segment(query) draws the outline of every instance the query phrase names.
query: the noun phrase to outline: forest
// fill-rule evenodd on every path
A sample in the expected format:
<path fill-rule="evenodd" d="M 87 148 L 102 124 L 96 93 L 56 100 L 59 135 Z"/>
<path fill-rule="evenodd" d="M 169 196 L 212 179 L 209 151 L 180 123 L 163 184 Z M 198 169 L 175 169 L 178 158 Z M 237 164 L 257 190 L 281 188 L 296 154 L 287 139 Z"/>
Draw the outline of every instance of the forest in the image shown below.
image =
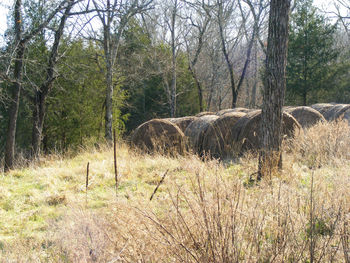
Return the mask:
<path fill-rule="evenodd" d="M 134 1 L 44 1 L 16 1 L 8 6 L 7 29 L 4 35 L 0 53 L 0 152 L 3 165 L 6 153 L 9 167 L 13 167 L 18 159 L 35 160 L 41 153 L 64 152 L 84 146 L 112 140 L 112 130 L 116 128 L 119 138 L 126 138 L 140 124 L 153 118 L 177 117 L 194 115 L 199 112 L 238 107 L 260 108 L 262 103 L 262 81 L 266 51 L 269 1 L 263 0 L 227 0 L 185 1 L 181 0 L 163 1 L 150 0 Z M 322 102 L 348 103 L 350 87 L 349 19 L 349 3 L 340 0 L 330 4 L 332 8 L 325 10 L 315 5 L 312 0 L 296 0 L 291 7 L 287 72 L 286 105 L 309 105 Z"/>

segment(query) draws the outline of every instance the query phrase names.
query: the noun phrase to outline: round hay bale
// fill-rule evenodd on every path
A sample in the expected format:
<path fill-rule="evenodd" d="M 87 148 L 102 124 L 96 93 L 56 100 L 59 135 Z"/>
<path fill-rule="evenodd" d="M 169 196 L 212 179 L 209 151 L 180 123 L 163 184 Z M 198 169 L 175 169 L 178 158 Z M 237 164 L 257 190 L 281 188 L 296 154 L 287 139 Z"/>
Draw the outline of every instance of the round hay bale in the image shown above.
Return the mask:
<path fill-rule="evenodd" d="M 316 124 L 321 121 L 326 121 L 324 117 L 321 113 L 314 109 L 310 107 L 304 106 L 301 106 L 297 107 L 292 107 L 285 109 L 285 113 L 286 112 L 292 115 L 299 123 L 302 127 L 303 129 L 308 128 Z"/>
<path fill-rule="evenodd" d="M 261 109 L 253 112 L 249 113 L 237 121 L 233 128 L 233 135 L 236 139 L 235 141 L 234 150 L 236 154 L 240 154 L 247 150 L 251 150 L 255 151 L 259 149 L 261 144 L 260 141 L 261 136 L 260 135 Z M 297 120 L 291 115 L 285 112 L 283 114 L 283 135 L 287 137 L 293 137 L 295 129 L 301 129 L 301 127 Z"/>
<path fill-rule="evenodd" d="M 185 116 L 187 117 L 171 118 L 166 119 L 175 124 L 180 128 L 182 132 L 185 132 L 186 129 L 190 123 L 198 118 L 199 117 L 191 116 Z"/>
<path fill-rule="evenodd" d="M 188 139 L 188 143 L 191 149 L 195 152 L 199 154 L 203 154 L 203 144 L 204 134 L 207 129 L 208 126 L 212 125 L 212 124 L 215 120 L 219 118 L 218 116 L 214 115 L 206 115 L 201 117 L 200 117 L 195 120 L 191 123 L 190 124 L 185 131 L 185 135 Z"/>
<path fill-rule="evenodd" d="M 234 140 L 232 132 L 232 128 L 240 118 L 247 114 L 243 112 L 230 112 L 232 113 L 227 113 L 221 116 L 217 119 L 212 122 L 212 124 L 208 126 L 204 134 L 203 143 L 203 150 L 208 153 L 209 153 L 211 157 L 218 158 L 224 158 L 229 156 L 232 151 L 232 143 Z"/>
<path fill-rule="evenodd" d="M 216 115 L 221 116 L 229 113 L 236 112 L 240 112 L 247 113 L 253 111 L 252 109 L 243 108 L 239 107 L 240 108 L 228 109 L 224 109 L 217 112 Z"/>
<path fill-rule="evenodd" d="M 344 115 L 345 112 L 350 109 L 350 104 L 336 104 L 326 110 L 323 115 L 327 121 L 334 121 L 336 120 L 343 119 Z"/>
<path fill-rule="evenodd" d="M 341 118 L 342 119 L 347 121 L 350 126 L 350 110 L 349 108 L 347 109 L 342 113 Z"/>
<path fill-rule="evenodd" d="M 319 112 L 325 117 L 325 115 L 324 115 L 330 108 L 334 106 L 334 104 L 328 103 L 320 103 L 316 104 L 310 105 L 312 106 L 310 107 L 318 111 Z"/>
<path fill-rule="evenodd" d="M 208 115 L 215 115 L 215 113 L 214 112 L 204 111 L 206 112 L 201 112 L 195 115 L 195 117 L 200 117 Z"/>
<path fill-rule="evenodd" d="M 151 152 L 168 153 L 182 153 L 184 149 L 184 134 L 178 126 L 174 124 L 167 120 L 161 119 L 153 119 L 142 124 L 136 128 L 131 138 L 132 144 L 144 151 L 151 153 Z"/>

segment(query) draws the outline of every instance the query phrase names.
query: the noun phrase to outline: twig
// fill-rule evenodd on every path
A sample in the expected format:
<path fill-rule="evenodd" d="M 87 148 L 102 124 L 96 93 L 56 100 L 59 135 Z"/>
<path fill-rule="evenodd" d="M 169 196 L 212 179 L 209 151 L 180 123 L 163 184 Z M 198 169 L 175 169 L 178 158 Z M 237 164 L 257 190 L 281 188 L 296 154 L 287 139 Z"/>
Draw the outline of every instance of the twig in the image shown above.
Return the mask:
<path fill-rule="evenodd" d="M 310 254 L 310 263 L 313 263 L 314 261 L 314 247 L 315 243 L 314 236 L 314 227 L 315 229 L 314 223 L 315 225 L 314 218 L 314 204 L 313 200 L 314 196 L 313 195 L 314 178 L 314 174 L 312 171 L 311 179 L 311 183 L 310 200 L 310 248 L 309 246 Z"/>
<path fill-rule="evenodd" d="M 167 174 L 169 170 L 168 168 L 165 173 L 163 175 L 157 186 L 152 194 L 150 198 L 150 202 L 153 198 L 153 197 L 157 191 L 159 187 L 163 182 L 165 178 L 165 177 Z"/>
<path fill-rule="evenodd" d="M 89 161 L 87 164 L 86 180 L 86 205 L 87 203 L 87 197 L 88 191 L 89 177 Z"/>
<path fill-rule="evenodd" d="M 115 181 L 116 195 L 117 197 L 118 183 L 118 177 L 117 166 L 116 149 L 116 132 L 114 128 L 113 135 L 114 151 L 114 165 L 115 177 Z"/>

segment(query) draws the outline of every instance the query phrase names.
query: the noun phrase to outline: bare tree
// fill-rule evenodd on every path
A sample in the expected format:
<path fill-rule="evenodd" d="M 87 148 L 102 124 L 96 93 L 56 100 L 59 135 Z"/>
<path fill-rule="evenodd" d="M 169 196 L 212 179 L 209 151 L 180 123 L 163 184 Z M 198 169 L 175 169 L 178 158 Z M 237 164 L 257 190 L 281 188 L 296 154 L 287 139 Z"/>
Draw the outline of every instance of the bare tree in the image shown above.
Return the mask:
<path fill-rule="evenodd" d="M 341 22 L 349 37 L 350 39 L 350 5 L 349 1 L 345 0 L 337 0 L 335 1 L 336 15 Z"/>
<path fill-rule="evenodd" d="M 235 76 L 233 68 L 233 64 L 230 58 L 229 45 L 227 39 L 227 34 L 226 29 L 227 25 L 231 22 L 230 19 L 233 14 L 234 10 L 236 7 L 236 1 L 222 0 L 217 0 L 215 13 L 219 30 L 219 36 L 221 43 L 222 52 L 224 56 L 227 67 L 229 74 L 230 83 L 232 95 L 232 103 L 230 107 L 235 108 L 237 103 L 238 91 L 236 88 L 235 80 Z M 236 37 L 235 35 L 234 43 L 230 44 L 234 47 L 236 46 L 242 34 L 241 33 L 242 28 L 239 28 Z"/>
<path fill-rule="evenodd" d="M 222 53 L 224 57 L 226 66 L 229 73 L 230 87 L 232 95 L 231 108 L 236 107 L 239 93 L 243 85 L 246 76 L 247 70 L 251 60 L 251 55 L 254 43 L 259 36 L 261 24 L 263 17 L 263 13 L 267 6 L 266 1 L 261 0 L 256 3 L 251 1 L 244 1 L 250 8 L 250 10 L 246 10 L 242 6 L 242 1 L 238 0 L 234 1 L 221 0 L 217 0 L 214 10 L 217 21 L 219 36 L 221 43 Z M 238 46 L 244 44 L 244 35 L 246 38 L 246 51 L 243 60 L 243 65 L 241 69 L 233 61 L 233 55 L 237 50 Z M 253 24 L 250 36 L 249 35 L 247 27 L 251 13 L 253 16 Z M 234 35 L 234 37 L 230 39 L 228 35 Z M 236 83 L 236 75 L 239 76 Z"/>
<path fill-rule="evenodd" d="M 32 139 L 32 155 L 34 158 L 38 158 L 40 154 L 41 143 L 42 139 L 42 134 L 44 122 L 46 111 L 46 100 L 53 86 L 53 83 L 57 76 L 55 72 L 55 67 L 57 63 L 59 54 L 58 51 L 59 46 L 65 27 L 66 22 L 69 16 L 71 10 L 75 3 L 75 0 L 68 0 L 68 5 L 67 5 L 63 14 L 60 19 L 59 25 L 54 34 L 54 40 L 53 44 L 51 48 L 49 59 L 46 71 L 46 77 L 45 81 L 41 85 L 40 89 L 36 90 L 34 100 L 33 120 Z"/>
<path fill-rule="evenodd" d="M 118 0 L 92 0 L 96 12 L 102 27 L 102 37 L 96 40 L 103 45 L 105 69 L 106 88 L 105 113 L 105 137 L 107 141 L 111 143 L 113 138 L 112 136 L 113 122 L 113 93 L 115 84 L 114 77 L 116 61 L 122 35 L 130 19 L 137 14 L 143 12 L 149 8 L 153 0 L 132 0 L 128 1 Z"/>
<path fill-rule="evenodd" d="M 166 67 L 163 62 L 161 70 L 163 74 L 163 82 L 164 86 L 167 96 L 170 109 L 170 116 L 174 118 L 176 114 L 177 102 L 177 58 L 179 49 L 181 45 L 180 36 L 181 35 L 179 31 L 181 31 L 179 24 L 180 23 L 179 18 L 181 10 L 183 4 L 181 0 L 170 0 L 168 1 L 162 1 L 161 6 L 161 18 L 160 25 L 164 29 L 161 29 L 163 36 L 162 36 L 164 41 L 169 44 L 171 52 L 171 57 L 170 70 L 165 70 Z"/>
<path fill-rule="evenodd" d="M 257 88 L 259 76 L 258 57 L 258 51 L 259 53 L 258 44 L 259 42 L 261 46 L 262 44 L 263 52 L 265 48 L 262 40 L 261 39 L 261 34 L 265 26 L 265 21 L 266 11 L 269 5 L 269 1 L 265 0 L 243 0 L 248 5 L 250 10 L 253 17 L 253 21 L 251 22 L 253 25 L 252 32 L 249 40 L 248 32 L 245 32 L 248 43 L 246 59 L 242 72 L 241 78 L 243 82 L 243 80 L 247 69 L 251 60 L 251 54 L 253 51 L 253 70 L 254 78 L 252 90 L 250 97 L 250 101 L 249 101 L 248 105 L 254 107 L 256 104 Z M 240 87 L 239 83 L 237 87 Z"/>
<path fill-rule="evenodd" d="M 55 17 L 57 13 L 67 5 L 68 1 L 66 0 L 61 1 L 54 10 L 50 12 L 44 20 L 37 26 L 26 30 L 24 29 L 22 13 L 22 0 L 16 0 L 14 10 L 14 31 L 15 35 L 14 44 L 15 50 L 14 52 L 15 56 L 13 69 L 11 79 L 12 77 L 11 101 L 9 111 L 9 121 L 7 131 L 5 150 L 5 163 L 4 170 L 6 171 L 12 168 L 14 164 L 15 142 L 17 122 L 18 113 L 22 83 L 23 72 L 24 56 L 27 43 L 47 26 L 50 21 Z M 5 74 L 5 78 L 7 78 L 8 74 Z"/>
<path fill-rule="evenodd" d="M 191 2 L 187 2 L 188 10 L 187 8 L 188 15 L 187 13 L 186 17 L 189 22 L 189 27 L 184 37 L 184 41 L 186 46 L 187 53 L 189 66 L 188 67 L 195 82 L 197 88 L 198 94 L 199 110 L 203 112 L 203 90 L 201 82 L 198 75 L 196 71 L 196 66 L 205 41 L 204 37 L 209 25 L 211 19 L 210 8 L 212 4 L 208 1 L 201 0 L 201 1 L 198 0 L 193 3 Z"/>
<path fill-rule="evenodd" d="M 281 152 L 282 134 L 282 109 L 284 102 L 286 83 L 286 66 L 288 43 L 289 11 L 290 11 L 290 0 L 271 0 L 270 6 L 268 40 L 266 62 L 266 72 L 265 74 L 262 113 L 261 120 L 261 149 L 259 154 L 258 175 L 259 180 L 264 176 L 270 175 L 278 171 L 282 166 L 282 156 Z"/>

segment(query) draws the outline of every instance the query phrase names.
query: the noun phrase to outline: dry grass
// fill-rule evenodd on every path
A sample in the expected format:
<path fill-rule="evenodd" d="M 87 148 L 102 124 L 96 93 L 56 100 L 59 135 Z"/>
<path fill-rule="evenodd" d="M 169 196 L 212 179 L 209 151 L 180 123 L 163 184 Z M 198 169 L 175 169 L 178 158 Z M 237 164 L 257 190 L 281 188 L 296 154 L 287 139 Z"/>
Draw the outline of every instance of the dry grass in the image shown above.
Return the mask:
<path fill-rule="evenodd" d="M 57 157 L 47 158 L 40 166 L 14 171 L 7 175 L 2 175 L 0 198 L 0 262 L 7 262 L 310 262 L 349 262 L 350 246 L 350 199 L 349 160 L 350 129 L 342 122 L 330 124 L 320 124 L 298 135 L 295 140 L 287 142 L 284 155 L 284 171 L 273 179 L 266 178 L 258 185 L 251 184 L 249 180 L 250 174 L 256 171 L 257 160 L 248 154 L 237 163 L 220 163 L 214 160 L 202 161 L 193 155 L 172 157 L 140 154 L 131 150 L 125 145 L 119 144 L 118 158 L 120 181 L 117 199 L 114 190 L 113 155 L 111 149 L 89 150 L 69 160 Z M 86 161 L 90 161 L 90 182 L 86 204 L 85 181 Z M 170 170 L 151 202 L 149 199 L 164 172 Z"/>
<path fill-rule="evenodd" d="M 325 165 L 343 165 L 344 161 L 350 160 L 350 128 L 347 121 L 337 121 L 328 123 L 326 122 L 321 122 L 305 131 L 297 134 L 295 139 L 289 142 L 286 148 L 294 158 L 294 162 L 298 163 L 302 163 L 312 168 L 316 168 Z"/>

